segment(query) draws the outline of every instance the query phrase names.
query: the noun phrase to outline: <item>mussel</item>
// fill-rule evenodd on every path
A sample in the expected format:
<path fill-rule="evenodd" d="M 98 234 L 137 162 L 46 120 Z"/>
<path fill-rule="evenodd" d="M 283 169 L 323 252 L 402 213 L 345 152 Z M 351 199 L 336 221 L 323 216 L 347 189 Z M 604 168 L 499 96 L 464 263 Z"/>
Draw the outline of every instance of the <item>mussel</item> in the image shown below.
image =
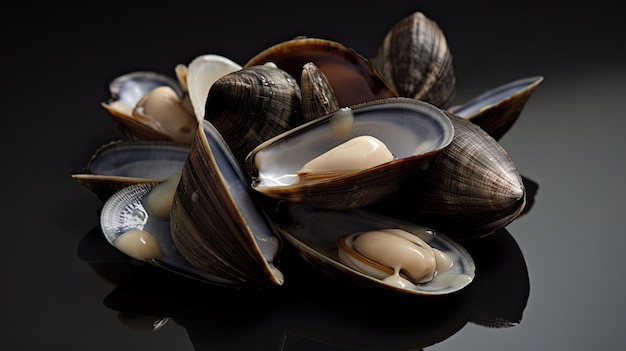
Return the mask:
<path fill-rule="evenodd" d="M 284 277 L 278 267 L 278 255 L 281 243 L 275 229 L 262 208 L 260 207 L 230 150 L 215 127 L 205 120 L 197 133 L 182 171 L 180 180 L 173 199 L 170 217 L 172 239 L 181 255 L 196 268 L 204 272 L 246 285 L 259 286 L 281 285 Z"/>
<path fill-rule="evenodd" d="M 405 177 L 414 170 L 427 165 L 430 158 L 445 148 L 453 139 L 454 129 L 448 117 L 439 109 L 429 104 L 408 98 L 388 98 L 362 104 L 354 108 L 344 108 L 278 135 L 261 144 L 251 151 L 246 160 L 246 168 L 252 178 L 252 189 L 273 198 L 304 203 L 327 208 L 344 209 L 362 207 L 375 202 L 396 191 Z M 336 151 L 347 142 L 362 136 L 374 137 L 387 147 L 392 156 L 381 163 L 361 167 L 355 160 L 368 161 L 365 157 L 369 155 L 364 148 L 348 149 L 350 153 L 338 166 L 344 168 L 324 170 L 315 175 L 303 168 L 308 162 L 329 151 Z"/>
<path fill-rule="evenodd" d="M 180 177 L 173 177 L 162 183 L 138 183 L 127 186 L 117 191 L 105 202 L 100 215 L 100 221 L 102 232 L 109 243 L 118 250 L 136 260 L 144 262 L 186 277 L 213 284 L 227 286 L 250 287 L 245 283 L 198 269 L 183 257 L 171 236 L 169 216 L 162 216 L 154 211 L 155 203 L 148 200 L 158 192 L 162 192 L 161 186 L 166 186 L 165 195 L 158 193 L 156 206 L 160 207 L 171 208 L 173 192 L 179 181 Z"/>
<path fill-rule="evenodd" d="M 105 201 L 118 190 L 127 186 L 138 183 L 147 183 L 162 182 L 173 174 L 180 173 L 189 152 L 189 145 L 166 141 L 126 140 L 116 140 L 103 145 L 97 149 L 88 162 L 83 171 L 72 174 L 73 179 L 96 194 L 101 200 Z"/>
<path fill-rule="evenodd" d="M 112 98 L 103 104 L 129 140 L 113 142 L 98 149 L 83 173 L 71 175 L 105 200 L 100 223 L 109 242 L 131 257 L 207 282 L 237 286 L 270 287 L 284 284 L 279 255 L 284 244 L 290 245 L 307 262 L 322 273 L 351 283 L 411 295 L 437 295 L 455 292 L 471 283 L 475 275 L 472 257 L 455 241 L 470 240 L 495 233 L 520 215 L 526 204 L 526 190 L 512 159 L 497 141 L 511 126 L 542 77 L 532 77 L 495 88 L 462 105 L 449 107 L 455 95 L 456 80 L 446 39 L 437 23 L 416 11 L 390 27 L 372 60 L 341 44 L 327 39 L 299 37 L 279 43 L 253 56 L 243 67 L 220 55 L 203 55 L 175 69 L 177 80 L 152 72 L 135 72 L 118 77 L 110 83 Z"/>
<path fill-rule="evenodd" d="M 211 87 L 217 80 L 226 75 L 239 70 L 242 68 L 239 64 L 224 56 L 213 54 L 201 55 L 193 59 L 187 67 L 180 65 L 176 66 L 177 75 L 181 81 L 185 82 L 184 86 L 188 94 L 196 118 L 199 123 L 204 119 L 207 94 Z"/>
<path fill-rule="evenodd" d="M 374 66 L 381 75 L 397 92 L 399 96 L 417 99 L 431 103 L 439 107 L 447 107 L 455 96 L 456 82 L 452 61 L 452 56 L 445 37 L 437 23 L 427 17 L 421 12 L 415 12 L 399 21 L 390 28 L 379 47 L 376 56 L 371 60 Z"/>
<path fill-rule="evenodd" d="M 155 72 L 145 71 L 138 71 L 121 75 L 112 80 L 109 87 L 112 96 L 108 101 L 100 103 L 109 114 L 125 137 L 130 140 L 166 140 L 180 142 L 189 142 L 195 131 L 195 121 L 191 111 L 187 109 L 183 102 L 185 92 L 176 80 L 166 75 Z"/>
<path fill-rule="evenodd" d="M 225 57 L 212 54 L 197 56 L 188 66 L 180 64 L 175 67 L 176 80 L 160 73 L 147 71 L 140 71 L 128 73 L 113 79 L 110 85 L 111 98 L 101 104 L 116 122 L 127 139 L 134 140 L 167 140 L 181 143 L 190 144 L 195 136 L 198 125 L 204 116 L 204 106 L 206 98 L 206 93 L 215 80 L 226 74 L 241 69 L 239 65 Z"/>
<path fill-rule="evenodd" d="M 312 62 L 308 62 L 303 65 L 300 83 L 301 97 L 302 95 L 301 106 L 301 122 L 305 123 L 336 111 L 340 108 L 339 102 L 333 89 L 325 74 Z"/>

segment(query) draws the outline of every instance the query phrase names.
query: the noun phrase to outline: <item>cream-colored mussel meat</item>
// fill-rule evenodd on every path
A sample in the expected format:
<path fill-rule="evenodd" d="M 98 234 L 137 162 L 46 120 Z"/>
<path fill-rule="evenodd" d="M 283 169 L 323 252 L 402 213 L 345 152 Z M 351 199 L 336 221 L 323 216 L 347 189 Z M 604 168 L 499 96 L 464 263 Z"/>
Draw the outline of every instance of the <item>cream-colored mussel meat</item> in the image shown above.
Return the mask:
<path fill-rule="evenodd" d="M 306 163 L 298 172 L 299 180 L 304 180 L 321 179 L 350 173 L 377 166 L 395 159 L 392 154 L 383 142 L 373 136 L 363 135 L 351 139 L 326 152 Z"/>
<path fill-rule="evenodd" d="M 122 252 L 138 260 L 148 260 L 159 259 L 164 255 L 163 250 L 155 236 L 151 233 L 145 230 L 139 229 L 135 229 L 122 234 L 113 241 L 113 245 Z M 163 182 L 156 185 L 146 194 L 142 201 L 147 215 L 161 219 L 169 219 L 169 217 L 175 190 L 180 180 L 180 174 L 177 173 L 172 175 Z"/>
<path fill-rule="evenodd" d="M 299 181 L 319 179 L 342 175 L 374 167 L 393 160 L 394 156 L 384 143 L 376 137 L 369 135 L 359 135 L 323 153 L 304 164 L 302 168 L 298 170 L 297 174 Z M 338 139 L 344 139 L 349 136 L 352 131 L 354 120 L 353 112 L 348 108 L 341 108 L 330 118 L 329 123 L 331 131 L 334 137 Z"/>
<path fill-rule="evenodd" d="M 168 136 L 174 141 L 190 145 L 195 135 L 198 123 L 194 114 L 187 109 L 183 105 L 181 100 L 170 86 L 161 86 L 152 90 L 138 101 L 136 106 L 133 110 L 133 116 L 141 120 L 146 124 Z"/>
<path fill-rule="evenodd" d="M 386 284 L 402 288 L 409 288 L 432 281 L 438 272 L 443 272 L 451 268 L 453 261 L 445 252 L 432 247 L 426 242 L 417 236 L 399 228 L 388 228 L 355 233 L 343 236 L 338 239 L 338 255 L 341 262 L 354 269 L 363 273 L 382 280 Z"/>
<path fill-rule="evenodd" d="M 357 208 L 371 204 L 396 191 L 407 174 L 427 164 L 429 159 L 451 141 L 454 132 L 450 121 L 441 110 L 429 104 L 424 103 L 417 106 L 403 98 L 395 98 L 374 101 L 366 104 L 344 108 L 301 125 L 264 142 L 251 151 L 246 158 L 247 170 L 251 176 L 253 189 L 273 198 L 308 204 L 320 207 L 340 209 Z"/>

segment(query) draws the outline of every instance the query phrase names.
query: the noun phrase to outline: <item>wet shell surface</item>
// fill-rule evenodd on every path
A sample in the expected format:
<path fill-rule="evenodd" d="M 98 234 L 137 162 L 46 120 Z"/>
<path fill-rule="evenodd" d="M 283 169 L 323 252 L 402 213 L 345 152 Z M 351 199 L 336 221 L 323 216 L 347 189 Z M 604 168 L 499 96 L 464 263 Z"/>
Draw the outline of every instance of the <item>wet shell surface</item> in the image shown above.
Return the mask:
<path fill-rule="evenodd" d="M 452 56 L 445 37 L 438 24 L 420 12 L 415 12 L 396 23 L 387 33 L 378 49 L 376 56 L 372 61 L 376 68 L 387 82 L 394 87 L 399 96 L 413 98 L 428 102 L 440 107 L 446 107 L 455 96 L 456 82 L 452 61 Z"/>
<path fill-rule="evenodd" d="M 160 73 L 148 71 L 137 71 L 118 76 L 110 82 L 109 87 L 111 97 L 107 102 L 102 102 L 101 105 L 109 114 L 112 119 L 116 122 L 120 130 L 128 140 L 173 140 L 160 125 L 150 118 L 136 114 L 133 117 L 133 111 L 140 100 L 157 88 L 167 88 L 178 102 L 183 98 L 184 92 L 178 81 L 166 75 Z"/>
<path fill-rule="evenodd" d="M 488 235 L 510 223 L 523 211 L 526 199 L 526 191 L 521 177 L 512 160 L 502 146 L 478 126 L 469 121 L 447 112 L 454 126 L 455 134 L 453 140 L 447 147 L 432 158 L 427 169 L 417 170 L 411 174 L 396 193 L 376 206 L 383 212 L 412 220 L 440 231 L 456 240 L 466 240 Z"/>
<path fill-rule="evenodd" d="M 252 188 L 258 192 L 276 199 L 309 204 L 321 207 L 343 209 L 362 207 L 377 201 L 394 192 L 409 173 L 427 164 L 429 159 L 448 145 L 453 138 L 454 129 L 448 117 L 439 109 L 429 104 L 410 99 L 390 98 L 342 109 L 279 135 L 261 144 L 250 153 L 246 161 L 247 170 L 252 177 Z M 394 157 L 390 161 L 360 170 L 335 172 L 329 171 L 329 176 L 304 178 L 299 177 L 298 173 L 308 161 L 338 146 L 359 136 L 371 136 L 381 141 L 389 150 Z"/>
<path fill-rule="evenodd" d="M 211 87 L 208 93 L 206 104 L 205 120 L 209 121 L 218 131 L 222 136 L 241 166 L 247 154 L 255 147 L 266 140 L 290 129 L 300 123 L 301 91 L 296 79 L 286 72 L 271 64 L 247 67 L 227 75 L 217 80 Z"/>
<path fill-rule="evenodd" d="M 340 108 L 339 102 L 330 83 L 324 74 L 312 61 L 303 66 L 300 83 L 302 99 L 301 103 L 302 123 L 308 122 L 320 117 L 336 111 Z"/>
<path fill-rule="evenodd" d="M 399 95 L 380 75 L 369 61 L 354 50 L 338 42 L 320 38 L 297 37 L 297 38 L 276 44 L 262 51 L 248 61 L 244 66 L 245 67 L 272 62 L 299 80 L 301 76 L 304 65 L 311 62 L 324 74 L 335 94 L 340 107 L 345 107 L 355 104 L 382 98 L 395 97 Z"/>
<path fill-rule="evenodd" d="M 204 110 L 207 93 L 212 84 L 222 76 L 242 68 L 240 65 L 225 57 L 213 54 L 206 54 L 194 58 L 188 66 L 181 64 L 175 66 L 176 80 L 166 75 L 155 72 L 145 71 L 132 72 L 115 78 L 110 84 L 111 99 L 101 104 L 115 121 L 127 139 L 134 140 L 166 140 L 190 144 L 195 136 L 198 125 L 204 116 Z"/>
<path fill-rule="evenodd" d="M 193 265 L 204 272 L 248 285 L 257 286 L 281 285 L 283 281 L 282 273 L 278 268 L 278 254 L 280 247 L 280 240 L 264 212 L 255 201 L 253 194 L 238 165 L 218 132 L 208 121 L 203 121 L 203 129 L 198 129 L 198 135 L 193 143 L 187 160 L 183 168 L 180 181 L 173 200 L 170 219 L 172 238 L 182 256 Z"/>
<path fill-rule="evenodd" d="M 105 202 L 100 217 L 100 223 L 104 236 L 110 244 L 131 257 L 190 278 L 220 285 L 243 285 L 239 282 L 234 281 L 200 270 L 187 261 L 180 253 L 171 236 L 169 219 L 151 215 L 149 210 L 143 201 L 157 185 L 157 183 L 140 183 L 128 186 L 119 190 Z"/>
<path fill-rule="evenodd" d="M 276 218 L 280 232 L 285 239 L 306 262 L 326 276 L 368 287 L 401 293 L 419 295 L 441 295 L 458 291 L 471 283 L 475 275 L 475 267 L 471 256 L 460 246 L 445 236 L 435 232 L 428 228 L 362 210 L 334 210 L 317 208 L 302 204 L 284 203 L 279 208 Z M 355 268 L 341 260 L 341 242 L 347 238 L 351 241 L 354 234 L 377 230 L 386 230 L 390 228 L 399 229 L 430 247 L 445 254 L 449 261 L 447 267 L 422 283 L 406 283 L 406 285 L 396 285 L 397 279 L 384 279 L 393 277 L 393 273 L 384 273 L 378 277 Z"/>
<path fill-rule="evenodd" d="M 120 104 L 120 108 L 124 110 L 129 113 L 141 98 L 154 89 L 161 86 L 166 86 L 172 88 L 180 98 L 183 96 L 183 91 L 178 82 L 172 78 L 166 75 L 160 73 L 148 71 L 136 71 L 119 76 L 112 80 L 109 85 L 109 90 L 111 94 L 111 99 L 106 105 L 115 105 Z"/>
<path fill-rule="evenodd" d="M 102 200 L 106 200 L 114 193 L 124 187 L 137 183 L 145 183 L 162 182 L 173 174 L 180 173 L 189 152 L 189 146 L 177 143 L 165 141 L 158 141 L 118 140 L 106 144 L 97 149 L 85 167 L 84 172 L 71 174 L 73 179 L 93 192 Z"/>
<path fill-rule="evenodd" d="M 448 110 L 456 115 L 469 120 L 478 125 L 496 140 L 500 139 L 512 126 L 516 122 L 528 100 L 543 80 L 542 76 L 535 76 L 516 80 L 487 91 L 472 99 L 463 104 L 451 107 Z"/>

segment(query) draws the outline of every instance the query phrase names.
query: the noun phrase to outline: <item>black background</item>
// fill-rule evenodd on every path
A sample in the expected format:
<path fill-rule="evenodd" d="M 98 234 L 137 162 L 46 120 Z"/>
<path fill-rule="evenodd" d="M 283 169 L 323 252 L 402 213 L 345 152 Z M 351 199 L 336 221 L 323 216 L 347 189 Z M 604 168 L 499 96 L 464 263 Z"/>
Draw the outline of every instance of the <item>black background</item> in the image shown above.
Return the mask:
<path fill-rule="evenodd" d="M 57 349 L 72 350 L 132 350 L 253 349 L 255 345 L 273 345 L 266 349 L 358 349 L 367 344 L 383 349 L 422 348 L 433 350 L 574 350 L 623 348 L 624 286 L 623 254 L 626 243 L 622 222 L 625 206 L 623 135 L 626 125 L 624 111 L 626 69 L 624 44 L 626 28 L 617 6 L 603 0 L 579 4 L 563 1 L 341 1 L 299 2 L 113 2 L 85 2 L 79 5 L 16 3 L 1 16 L 3 90 L 2 107 L 3 212 L 2 219 L 1 310 L 0 347 L 9 350 Z M 421 11 L 440 25 L 452 50 L 457 81 L 457 102 L 462 102 L 486 90 L 518 78 L 540 75 L 545 79 L 529 101 L 515 126 L 500 140 L 523 176 L 539 186 L 531 210 L 498 235 L 522 253 L 530 288 L 520 324 L 506 328 L 488 328 L 472 321 L 451 322 L 441 335 L 422 324 L 408 324 L 404 334 L 393 336 L 394 314 L 367 314 L 344 296 L 335 300 L 333 294 L 302 294 L 302 299 L 318 296 L 310 309 L 291 296 L 288 305 L 263 294 L 245 294 L 245 304 L 239 296 L 203 288 L 186 300 L 184 293 L 160 296 L 163 287 L 187 283 L 147 270 L 131 291 L 138 294 L 125 308 L 165 315 L 182 308 L 176 303 L 184 299 L 183 311 L 198 303 L 193 319 L 184 313 L 153 333 L 140 332 L 123 322 L 109 297 L 118 282 L 105 279 L 92 262 L 119 258 L 103 244 L 98 231 L 100 199 L 71 179 L 71 174 L 80 171 L 97 147 L 122 136 L 99 103 L 109 98 L 108 81 L 121 74 L 138 70 L 149 70 L 174 75 L 174 66 L 206 53 L 218 53 L 242 64 L 266 47 L 298 35 L 334 39 L 371 58 L 390 25 L 414 11 Z M 326 301 L 346 301 L 346 311 L 363 311 L 352 323 L 317 306 L 326 306 Z M 507 278 L 497 262 L 491 264 L 496 294 L 506 300 L 517 290 L 504 288 Z M 482 307 L 470 298 L 461 305 L 475 310 L 497 308 L 498 298 Z M 432 311 L 425 316 L 408 306 L 415 319 L 432 318 Z M 363 319 L 390 318 L 363 327 Z M 282 328 L 285 318 L 303 323 Z M 353 334 L 362 337 L 363 344 L 348 342 Z M 438 300 L 439 305 L 456 303 Z"/>

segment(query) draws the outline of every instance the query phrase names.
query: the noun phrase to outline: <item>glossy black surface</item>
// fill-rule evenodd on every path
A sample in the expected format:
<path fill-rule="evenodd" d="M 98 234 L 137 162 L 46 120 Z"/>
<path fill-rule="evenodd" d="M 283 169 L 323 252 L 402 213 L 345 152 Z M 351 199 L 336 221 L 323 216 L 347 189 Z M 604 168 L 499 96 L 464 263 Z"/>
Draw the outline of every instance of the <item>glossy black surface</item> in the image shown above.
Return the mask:
<path fill-rule="evenodd" d="M 321 1 L 297 3 L 193 2 L 147 3 L 142 6 L 115 2 L 89 2 L 71 7 L 18 3 L 2 20 L 3 106 L 2 150 L 4 194 L 3 201 L 2 266 L 0 348 L 8 350 L 357 350 L 361 349 L 494 350 L 612 350 L 624 348 L 624 248 L 626 244 L 623 222 L 626 195 L 623 146 L 626 55 L 623 41 L 626 31 L 617 3 L 603 0 L 581 4 L 568 2 L 428 1 L 388 1 L 370 3 L 351 1 Z M 529 100 L 518 121 L 500 141 L 512 157 L 533 195 L 530 210 L 502 231 L 467 246 L 477 262 L 477 280 L 459 294 L 434 298 L 403 299 L 332 284 L 300 265 L 295 257 L 286 254 L 294 279 L 281 289 L 262 291 L 236 291 L 199 284 L 130 260 L 105 243 L 98 224 L 101 200 L 71 179 L 99 146 L 122 136 L 99 103 L 109 98 L 108 82 L 118 75 L 137 70 L 151 70 L 174 75 L 174 67 L 204 53 L 219 53 L 241 63 L 271 45 L 301 34 L 338 40 L 370 58 L 389 26 L 414 11 L 421 11 L 441 25 L 452 51 L 457 79 L 457 102 L 463 102 L 488 89 L 519 78 L 542 75 L 545 79 Z M 156 331 L 145 330 L 149 323 L 164 317 L 170 319 Z"/>

